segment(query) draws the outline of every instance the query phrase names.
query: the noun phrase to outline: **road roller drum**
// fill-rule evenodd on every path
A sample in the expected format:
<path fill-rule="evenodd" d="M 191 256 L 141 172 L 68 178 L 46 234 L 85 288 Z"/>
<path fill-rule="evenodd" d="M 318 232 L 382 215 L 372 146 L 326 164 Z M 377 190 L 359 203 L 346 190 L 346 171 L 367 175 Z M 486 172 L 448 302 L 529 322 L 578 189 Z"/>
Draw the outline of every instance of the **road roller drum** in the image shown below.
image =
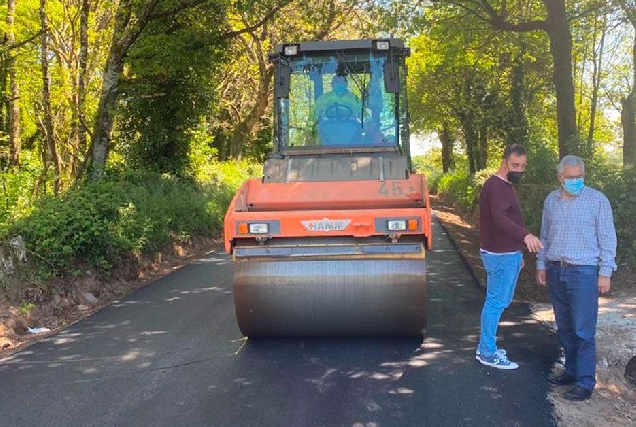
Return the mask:
<path fill-rule="evenodd" d="M 344 260 L 313 260 L 239 261 L 234 263 L 234 297 L 238 323 L 242 333 L 248 337 L 329 336 L 421 336 L 426 323 L 426 280 L 425 263 L 421 260 L 396 260 L 392 259 Z"/>

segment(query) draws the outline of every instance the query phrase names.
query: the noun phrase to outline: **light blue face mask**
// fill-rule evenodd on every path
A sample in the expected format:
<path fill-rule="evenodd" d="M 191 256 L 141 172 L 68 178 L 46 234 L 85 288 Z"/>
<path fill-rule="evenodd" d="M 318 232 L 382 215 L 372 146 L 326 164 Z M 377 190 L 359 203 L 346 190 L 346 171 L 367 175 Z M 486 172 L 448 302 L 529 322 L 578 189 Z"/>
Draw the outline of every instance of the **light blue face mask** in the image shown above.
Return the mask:
<path fill-rule="evenodd" d="M 565 190 L 572 195 L 576 196 L 581 192 L 584 186 L 584 177 L 578 178 L 565 179 L 562 185 Z"/>

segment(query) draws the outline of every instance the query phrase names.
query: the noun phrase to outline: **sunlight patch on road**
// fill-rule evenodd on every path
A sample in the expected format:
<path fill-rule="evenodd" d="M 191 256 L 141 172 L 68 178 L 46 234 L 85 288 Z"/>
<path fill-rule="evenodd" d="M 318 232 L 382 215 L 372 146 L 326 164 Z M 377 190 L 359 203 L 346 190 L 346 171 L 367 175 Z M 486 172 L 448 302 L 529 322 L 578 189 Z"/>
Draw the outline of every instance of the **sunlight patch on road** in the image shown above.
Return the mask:
<path fill-rule="evenodd" d="M 420 347 L 420 348 L 425 349 L 436 349 L 443 348 L 444 344 L 438 341 L 429 340 L 425 340 L 427 341 L 424 341 Z"/>
<path fill-rule="evenodd" d="M 169 332 L 165 331 L 142 331 L 144 332 L 140 332 L 140 335 L 148 336 L 157 335 L 167 334 Z"/>
<path fill-rule="evenodd" d="M 208 287 L 206 288 L 199 288 L 197 289 L 180 291 L 179 293 L 182 294 L 197 294 L 210 291 L 224 291 L 224 289 L 217 287 Z"/>
<path fill-rule="evenodd" d="M 390 390 L 389 393 L 390 394 L 401 394 L 405 395 L 408 394 L 413 394 L 416 392 L 412 389 L 407 388 L 403 387 L 401 387 L 399 388 L 394 390 Z"/>
<path fill-rule="evenodd" d="M 502 321 L 498 324 L 501 326 L 519 326 L 523 324 L 523 322 L 519 321 Z"/>
<path fill-rule="evenodd" d="M 139 358 L 141 355 L 140 351 L 135 351 L 137 350 L 133 351 L 121 356 L 120 359 L 122 361 L 133 361 Z"/>
<path fill-rule="evenodd" d="M 221 265 L 227 264 L 231 262 L 231 260 L 224 258 L 211 257 L 209 258 L 201 258 L 194 261 L 193 264 L 201 264 L 212 263 L 216 264 Z"/>
<path fill-rule="evenodd" d="M 369 378 L 377 380 L 384 380 L 392 378 L 388 375 L 381 373 L 373 373 Z"/>
<path fill-rule="evenodd" d="M 57 338 L 52 340 L 51 342 L 55 345 L 62 345 L 72 343 L 76 341 L 76 339 L 75 338 L 67 337 L 60 337 L 62 338 Z"/>

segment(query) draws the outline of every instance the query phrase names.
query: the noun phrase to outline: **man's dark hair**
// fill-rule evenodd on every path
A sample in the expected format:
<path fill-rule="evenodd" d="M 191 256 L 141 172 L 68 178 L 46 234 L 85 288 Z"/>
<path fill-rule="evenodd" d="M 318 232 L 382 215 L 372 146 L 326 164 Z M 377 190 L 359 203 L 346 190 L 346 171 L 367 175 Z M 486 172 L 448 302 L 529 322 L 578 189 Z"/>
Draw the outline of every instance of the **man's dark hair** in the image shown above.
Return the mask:
<path fill-rule="evenodd" d="M 518 156 L 527 156 L 527 154 L 526 150 L 522 145 L 518 144 L 511 144 L 506 147 L 503 154 L 503 159 L 507 159 L 512 155 L 510 154 L 514 154 Z"/>

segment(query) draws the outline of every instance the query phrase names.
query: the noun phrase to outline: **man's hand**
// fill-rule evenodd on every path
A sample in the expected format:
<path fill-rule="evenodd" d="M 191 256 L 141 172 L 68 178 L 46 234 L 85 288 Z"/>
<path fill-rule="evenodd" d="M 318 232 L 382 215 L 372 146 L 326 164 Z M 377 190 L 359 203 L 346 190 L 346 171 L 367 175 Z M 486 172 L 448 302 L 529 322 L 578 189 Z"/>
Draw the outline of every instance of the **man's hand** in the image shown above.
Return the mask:
<path fill-rule="evenodd" d="M 536 272 L 536 278 L 537 284 L 539 284 L 541 286 L 545 286 L 546 284 L 546 270 L 544 269 L 537 269 Z"/>
<path fill-rule="evenodd" d="M 543 249 L 543 245 L 540 240 L 540 239 L 533 235 L 533 234 L 529 234 L 525 236 L 524 241 L 527 247 L 529 252 L 534 253 L 536 253 Z"/>
<path fill-rule="evenodd" d="M 598 287 L 599 291 L 601 294 L 609 292 L 611 288 L 611 279 L 612 278 L 600 275 L 598 277 Z"/>

